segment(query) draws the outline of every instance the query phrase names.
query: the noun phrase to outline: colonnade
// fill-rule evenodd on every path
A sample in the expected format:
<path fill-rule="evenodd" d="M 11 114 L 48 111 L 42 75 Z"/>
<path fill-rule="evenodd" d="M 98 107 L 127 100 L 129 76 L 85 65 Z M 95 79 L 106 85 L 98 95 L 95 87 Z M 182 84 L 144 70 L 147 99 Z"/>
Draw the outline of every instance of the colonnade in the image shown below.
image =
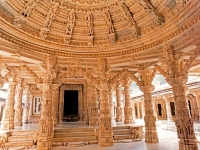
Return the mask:
<path fill-rule="evenodd" d="M 155 105 L 153 102 L 152 92 L 154 88 L 152 81 L 157 70 L 166 76 L 166 80 L 172 87 L 174 98 L 174 105 L 176 109 L 175 111 L 176 115 L 174 119 L 177 129 L 178 138 L 180 139 L 179 146 L 180 150 L 198 150 L 194 129 L 194 120 L 191 116 L 198 113 L 199 103 L 194 101 L 192 96 L 189 97 L 190 104 L 188 107 L 188 101 L 186 96 L 187 90 L 186 82 L 187 82 L 186 75 L 181 75 L 174 70 L 167 68 L 171 71 L 167 73 L 161 69 L 162 68 L 139 70 L 139 78 L 127 71 L 122 78 L 114 83 L 113 85 L 108 82 L 106 74 L 106 59 L 101 58 L 99 61 L 99 75 L 98 80 L 84 72 L 84 74 L 88 82 L 87 91 L 87 116 L 89 125 L 99 125 L 99 134 L 98 138 L 100 146 L 109 146 L 113 145 L 112 125 L 112 121 L 114 121 L 114 113 L 112 101 L 112 90 L 116 88 L 116 122 L 123 122 L 126 124 L 131 124 L 135 122 L 133 116 L 137 116 L 139 118 L 144 118 L 145 124 L 145 141 L 151 143 L 159 141 L 156 128 L 156 118 L 162 114 L 161 110 L 159 110 L 158 115 L 155 111 Z M 58 104 L 56 101 L 58 98 L 58 91 L 60 84 L 52 83 L 55 77 L 54 69 L 55 62 L 52 62 L 50 56 L 47 62 L 47 68 L 46 72 L 47 76 L 43 79 L 43 83 L 37 84 L 37 86 L 42 92 L 42 104 L 41 117 L 39 122 L 39 126 L 37 146 L 37 150 L 47 150 L 52 148 L 53 127 L 58 123 Z M 22 118 L 21 114 L 22 104 L 20 101 L 22 97 L 22 86 L 14 77 L 10 77 L 8 81 L 9 87 L 8 94 L 1 124 L 1 129 L 14 129 L 14 125 L 21 125 Z M 137 110 L 131 106 L 130 89 L 130 83 L 134 80 L 144 94 L 144 101 L 137 105 Z M 30 88 L 26 86 L 25 89 L 26 101 L 24 109 L 23 123 L 28 123 L 28 116 L 30 108 L 29 106 L 30 98 Z M 121 98 L 121 85 L 124 85 L 124 105 L 122 105 Z M 170 56 L 175 58 L 171 60 L 174 64 L 174 68 L 178 66 L 180 61 L 175 60 L 179 57 Z M 98 116 L 97 93 L 97 89 L 99 93 L 99 114 Z M 169 105 L 172 104 L 167 104 L 166 114 L 170 112 Z M 16 102 L 14 106 L 15 91 L 17 88 L 16 97 Z M 189 107 L 198 105 L 193 110 L 189 109 Z M 133 115 L 136 110 L 137 114 Z M 170 52 L 169 55 L 173 55 Z M 159 105 L 160 108 L 163 105 Z M 168 118 L 172 118 L 170 115 Z"/>
<path fill-rule="evenodd" d="M 12 79 L 9 79 L 8 85 L 9 83 L 8 97 L 3 114 L 2 120 L 1 129 L 14 129 L 14 126 L 21 126 L 25 123 L 28 123 L 28 118 L 31 107 L 30 106 L 30 100 L 33 96 L 30 92 L 30 86 L 24 86 L 23 84 Z M 124 98 L 125 104 L 123 108 L 123 101 L 121 101 L 121 97 L 122 92 L 121 87 L 122 84 L 118 83 L 116 87 L 116 107 L 114 107 L 113 98 L 114 89 L 109 90 L 108 94 L 109 104 L 108 103 L 111 120 L 111 122 L 123 122 L 126 124 L 130 124 L 134 123 L 134 119 L 145 119 L 145 108 L 150 106 L 150 103 L 146 107 L 144 102 L 150 97 L 152 90 L 153 86 L 147 87 L 141 85 L 141 90 L 148 93 L 146 97 L 144 94 L 144 99 L 132 101 L 130 99 L 130 84 L 127 83 L 124 88 Z M 161 97 L 154 98 L 156 97 L 151 98 L 151 108 L 150 110 L 146 109 L 149 115 L 148 118 L 151 118 L 155 122 L 156 119 L 160 120 L 164 120 L 173 121 L 176 116 L 173 114 L 175 106 L 174 100 L 173 96 L 168 94 Z M 95 86 L 88 86 L 87 91 L 88 110 L 89 124 L 91 126 L 95 126 L 99 124 L 98 119 L 99 118 L 98 113 L 99 110 L 97 101 L 98 97 L 97 90 Z M 56 126 L 58 122 L 58 104 L 59 88 L 59 84 L 52 84 L 49 92 L 43 92 L 43 100 L 46 96 L 52 99 L 53 104 L 50 110 L 52 114 L 52 119 L 49 120 L 49 123 L 53 122 L 50 128 L 53 128 L 53 125 Z M 200 111 L 200 95 L 197 88 L 190 93 L 186 96 L 188 101 L 190 104 L 189 110 L 189 114 L 195 121 L 199 121 Z M 146 133 L 148 125 L 150 132 L 154 131 L 154 135 L 145 135 L 146 142 L 158 142 L 155 123 L 151 127 L 148 123 L 147 118 L 145 121 Z M 22 111 L 22 97 L 23 93 L 25 95 L 26 99 L 23 114 Z M 45 104 L 49 105 L 47 108 L 43 103 L 43 110 L 50 107 L 49 101 L 48 99 Z M 37 86 L 44 91 L 44 85 L 42 84 Z M 154 139 L 150 138 L 148 140 L 147 136 L 151 137 L 155 137 Z M 48 136 L 50 137 L 52 133 L 50 131 Z M 44 131 L 45 129 L 41 128 L 40 130 Z M 52 93 L 47 95 L 50 91 Z M 51 145 L 51 140 L 49 144 Z M 142 89 L 143 87 L 146 89 Z M 151 115 L 149 112 L 151 111 Z"/>

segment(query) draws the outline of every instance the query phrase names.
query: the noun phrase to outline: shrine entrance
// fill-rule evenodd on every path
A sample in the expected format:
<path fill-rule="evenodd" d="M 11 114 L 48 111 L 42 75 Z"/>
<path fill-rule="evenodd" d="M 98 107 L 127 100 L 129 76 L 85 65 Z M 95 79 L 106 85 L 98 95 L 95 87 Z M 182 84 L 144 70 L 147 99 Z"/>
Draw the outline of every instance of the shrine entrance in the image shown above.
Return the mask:
<path fill-rule="evenodd" d="M 64 115 L 63 121 L 66 122 L 74 122 L 79 120 L 78 115 L 78 90 L 65 90 L 64 93 L 64 104 L 63 117 Z"/>
<path fill-rule="evenodd" d="M 84 104 L 83 93 L 83 85 L 81 84 L 63 84 L 60 88 L 59 109 L 59 113 L 58 118 L 59 116 L 59 122 L 68 122 L 83 121 L 83 112 L 85 112 L 87 108 L 84 107 L 83 102 Z"/>

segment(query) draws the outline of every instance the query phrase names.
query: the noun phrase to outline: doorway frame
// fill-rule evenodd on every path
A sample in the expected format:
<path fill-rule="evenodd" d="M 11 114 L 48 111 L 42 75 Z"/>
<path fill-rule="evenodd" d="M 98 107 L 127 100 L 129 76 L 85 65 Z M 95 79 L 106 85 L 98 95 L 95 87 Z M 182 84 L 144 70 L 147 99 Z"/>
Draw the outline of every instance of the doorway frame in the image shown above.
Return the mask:
<path fill-rule="evenodd" d="M 83 106 L 83 85 L 81 84 L 65 84 L 60 87 L 60 92 L 59 107 L 59 117 L 58 115 L 59 119 L 59 122 L 63 122 L 64 114 L 63 116 L 64 106 L 64 91 L 67 90 L 74 90 L 78 91 L 78 116 L 82 116 Z"/>

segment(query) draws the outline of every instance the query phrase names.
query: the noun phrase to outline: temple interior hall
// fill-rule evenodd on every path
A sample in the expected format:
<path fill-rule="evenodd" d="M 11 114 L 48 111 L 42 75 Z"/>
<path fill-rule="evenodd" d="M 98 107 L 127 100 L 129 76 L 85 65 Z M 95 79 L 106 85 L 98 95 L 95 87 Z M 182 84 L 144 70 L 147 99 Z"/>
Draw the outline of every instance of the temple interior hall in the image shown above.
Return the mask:
<path fill-rule="evenodd" d="M 200 0 L 0 0 L 0 149 L 5 150 L 64 150 L 68 149 L 73 150 L 123 150 L 200 150 L 200 12 Z"/>

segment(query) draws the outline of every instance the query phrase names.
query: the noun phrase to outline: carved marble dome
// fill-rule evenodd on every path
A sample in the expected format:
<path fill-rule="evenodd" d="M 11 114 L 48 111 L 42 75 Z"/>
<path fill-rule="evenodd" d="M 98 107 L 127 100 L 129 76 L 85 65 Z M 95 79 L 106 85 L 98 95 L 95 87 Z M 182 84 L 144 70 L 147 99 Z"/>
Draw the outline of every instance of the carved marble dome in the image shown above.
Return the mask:
<path fill-rule="evenodd" d="M 1 8 L 0 12 L 1 18 L 1 38 L 8 40 L 3 44 L 12 47 L 10 51 L 11 55 L 18 55 L 39 61 L 43 63 L 48 53 L 56 56 L 62 58 L 58 60 L 62 64 L 74 65 L 78 62 L 87 66 L 92 67 L 97 65 L 96 58 L 102 57 L 107 58 L 109 66 L 115 67 L 128 68 L 135 70 L 148 67 L 158 62 L 159 58 L 164 54 L 163 50 L 170 46 L 174 46 L 178 44 L 174 49 L 180 51 L 192 45 L 197 45 L 197 34 L 199 23 L 199 2 L 196 0 L 58 0 L 9 0 L 1 0 Z M 195 37 L 191 43 L 185 42 L 191 40 L 191 37 Z M 187 52 L 192 49 L 184 50 Z"/>
<path fill-rule="evenodd" d="M 186 84 L 188 76 L 200 75 L 200 0 L 58 0 L 0 0 L 0 86 L 4 83 L 8 82 L 9 86 L 8 96 L 2 118 L 1 129 L 14 129 L 15 124 L 14 115 L 20 117 L 22 110 L 21 102 L 23 89 L 23 86 L 28 85 L 26 90 L 29 98 L 32 91 L 29 86 L 40 91 L 42 103 L 42 107 L 38 130 L 38 140 L 33 143 L 30 141 L 32 145 L 37 143 L 37 150 L 51 149 L 54 142 L 53 125 L 64 120 L 63 107 L 64 104 L 65 90 L 78 90 L 81 99 L 78 103 L 78 111 L 77 118 L 81 115 L 81 121 L 89 122 L 89 125 L 99 125 L 98 133 L 94 134 L 95 138 L 90 143 L 96 143 L 97 137 L 99 146 L 113 146 L 113 135 L 111 117 L 114 121 L 114 112 L 117 121 L 121 123 L 124 119 L 124 124 L 131 124 L 134 122 L 133 117 L 133 111 L 130 94 L 130 84 L 134 81 L 143 93 L 143 113 L 145 124 L 145 142 L 151 143 L 158 142 L 158 138 L 156 128 L 156 120 L 154 108 L 158 108 L 153 101 L 152 97 L 154 88 L 152 81 L 157 73 L 161 74 L 170 86 L 170 90 L 164 88 L 155 92 L 160 96 L 163 92 L 170 93 L 173 91 L 174 107 L 176 111 L 175 123 L 179 140 L 179 149 L 197 150 L 197 142 L 193 126 L 194 122 L 189 111 L 188 100 L 186 96 L 188 89 Z M 29 99 L 27 95 L 27 101 L 24 109 L 28 119 Z M 115 105 L 112 102 L 112 93 L 114 90 L 117 98 Z M 121 92 L 124 92 L 123 104 L 121 100 Z M 0 137 L 3 144 L 7 141 Z M 62 145 L 69 144 L 58 141 Z M 199 101 L 200 96 L 195 94 Z M 15 95 L 16 85 L 18 90 Z M 170 102 L 165 106 L 170 107 Z M 191 85 L 196 87 L 197 83 Z M 163 101 L 168 98 L 162 98 Z M 138 106 L 137 110 L 141 110 Z M 170 109 L 166 110 L 170 113 Z M 23 120 L 18 118 L 20 122 Z M 34 95 L 30 97 L 33 99 Z"/>

